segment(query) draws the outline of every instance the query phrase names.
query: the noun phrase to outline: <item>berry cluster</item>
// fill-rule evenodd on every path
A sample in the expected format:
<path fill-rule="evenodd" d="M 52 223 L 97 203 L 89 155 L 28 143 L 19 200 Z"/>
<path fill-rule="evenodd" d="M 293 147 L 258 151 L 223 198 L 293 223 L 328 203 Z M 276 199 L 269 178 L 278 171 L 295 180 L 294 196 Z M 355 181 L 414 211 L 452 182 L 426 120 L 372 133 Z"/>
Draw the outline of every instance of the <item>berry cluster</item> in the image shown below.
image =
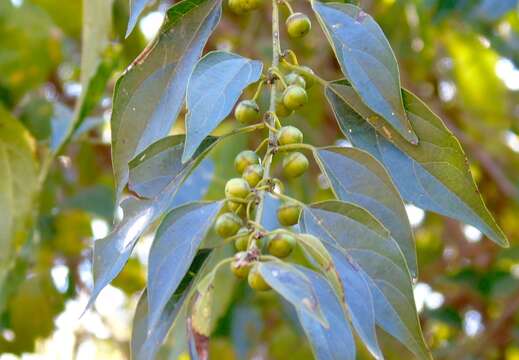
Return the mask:
<path fill-rule="evenodd" d="M 267 156 L 282 155 L 283 176 L 287 178 L 296 178 L 305 173 L 309 166 L 309 161 L 303 153 L 295 150 L 303 146 L 303 133 L 295 126 L 283 126 L 280 119 L 289 116 L 308 102 L 307 89 L 314 84 L 313 70 L 296 64 L 289 67 L 270 69 L 267 77 L 259 84 L 255 96 L 251 99 L 243 100 L 237 104 L 234 113 L 236 120 L 242 124 L 249 124 L 261 121 L 270 129 L 271 133 L 256 150 L 243 150 L 235 157 L 234 167 L 241 176 L 228 180 L 225 186 L 226 211 L 217 218 L 215 228 L 218 235 L 234 243 L 237 253 L 231 263 L 231 270 L 239 279 L 247 278 L 251 288 L 261 291 L 271 289 L 254 266 L 266 251 L 268 255 L 281 259 L 290 255 L 296 245 L 297 237 L 289 228 L 299 221 L 301 207 L 298 201 L 283 194 L 283 184 L 279 179 L 271 177 L 266 169 L 270 164 L 265 164 Z M 284 227 L 269 232 L 254 220 L 262 199 L 261 192 L 269 192 L 274 196 L 283 200 L 277 211 L 277 220 Z M 268 111 L 262 114 L 256 100 L 264 81 L 280 88 L 280 95 L 275 98 L 275 111 Z M 291 37 L 298 37 L 307 33 L 311 27 L 309 19 L 304 14 L 292 12 L 287 21 L 287 31 Z M 251 2 L 229 0 L 229 6 L 236 11 L 249 11 Z M 267 142 L 268 148 L 263 158 L 258 154 Z"/>

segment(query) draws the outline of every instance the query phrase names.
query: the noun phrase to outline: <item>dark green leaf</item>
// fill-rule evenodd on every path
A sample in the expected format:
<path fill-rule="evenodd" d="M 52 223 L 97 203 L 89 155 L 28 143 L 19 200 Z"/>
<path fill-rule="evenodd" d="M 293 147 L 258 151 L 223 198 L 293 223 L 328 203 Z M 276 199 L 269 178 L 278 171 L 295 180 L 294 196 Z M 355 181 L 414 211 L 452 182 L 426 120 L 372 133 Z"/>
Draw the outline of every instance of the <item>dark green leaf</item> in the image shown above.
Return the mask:
<path fill-rule="evenodd" d="M 326 328 L 328 328 L 328 322 L 324 315 L 320 304 L 310 281 L 303 273 L 293 266 L 287 263 L 269 261 L 271 262 L 263 262 L 258 264 L 258 271 L 269 285 L 286 300 L 294 306 L 298 312 L 303 312 L 309 317 L 319 323 Z"/>
<path fill-rule="evenodd" d="M 416 146 L 409 144 L 395 132 L 385 126 L 382 120 L 364 105 L 351 87 L 343 82 L 331 84 L 326 91 L 326 95 L 334 111 L 342 131 L 351 141 L 353 145 L 367 151 L 383 163 L 393 179 L 403 198 L 421 208 L 439 213 L 472 225 L 477 228 L 498 244 L 505 246 L 509 243 L 505 236 L 492 217 L 485 205 L 470 173 L 465 155 L 458 141 L 432 111 L 412 93 L 403 90 L 405 107 L 409 118 L 420 139 L 420 144 Z M 390 141 L 379 134 L 385 133 Z M 374 127 L 380 132 L 374 131 Z"/>
<path fill-rule="evenodd" d="M 356 356 L 356 351 L 354 338 L 343 308 L 338 299 L 332 287 L 325 278 L 314 272 L 303 267 L 297 266 L 298 270 L 302 272 L 311 282 L 326 319 L 328 320 L 329 328 L 326 328 L 320 323 L 303 311 L 298 310 L 298 315 L 302 326 L 308 338 L 317 359 L 322 360 L 355 360 Z"/>
<path fill-rule="evenodd" d="M 364 102 L 375 112 L 381 116 L 406 139 L 412 143 L 417 143 L 418 140 L 404 110 L 400 88 L 400 79 L 397 61 L 393 52 L 383 32 L 373 18 L 354 5 L 350 4 L 330 3 L 324 3 L 314 0 L 312 2 L 313 8 L 333 48 L 343 73 L 352 84 Z"/>
<path fill-rule="evenodd" d="M 315 150 L 315 154 L 321 168 L 329 179 L 333 190 L 338 199 L 356 204 L 366 209 L 376 216 L 391 233 L 393 238 L 397 241 L 406 258 L 408 266 L 415 277 L 417 272 L 416 253 L 413 235 L 402 199 L 391 178 L 380 162 L 364 151 L 353 148 L 330 147 Z"/>
<path fill-rule="evenodd" d="M 219 20 L 221 12 L 221 0 L 182 0 L 167 11 L 165 20 L 156 39 L 151 43 L 118 80 L 114 92 L 113 109 L 111 122 L 112 128 L 112 156 L 118 200 L 128 180 L 128 163 L 137 154 L 159 139 L 167 135 L 180 110 L 183 101 L 188 80 L 206 42 Z"/>
<path fill-rule="evenodd" d="M 423 339 L 416 311 L 412 289 L 412 282 L 403 256 L 395 240 L 391 238 L 388 231 L 367 211 L 354 205 L 337 201 L 322 202 L 303 209 L 303 230 L 318 237 L 330 245 L 340 250 L 347 261 L 355 267 L 362 269 L 366 275 L 363 279 L 368 285 L 372 295 L 376 323 L 404 344 L 420 359 L 430 359 L 429 354 Z M 343 283 L 346 296 L 348 296 L 348 283 Z M 340 276 L 347 275 L 339 271 Z"/>
<path fill-rule="evenodd" d="M 160 321 L 160 315 L 188 269 L 195 255 L 198 248 L 213 224 L 214 219 L 222 207 L 221 202 L 197 203 L 190 203 L 179 207 L 173 210 L 165 217 L 157 231 L 149 256 L 148 281 L 149 314 L 148 321 L 150 330 Z"/>
<path fill-rule="evenodd" d="M 245 58 L 235 54 L 220 51 L 216 51 L 208 54 L 199 61 L 192 73 L 187 89 L 187 103 L 188 113 L 185 120 L 186 128 L 186 144 L 182 158 L 183 162 L 189 160 L 201 143 L 228 115 L 244 89 L 250 84 L 258 80 L 262 70 L 262 63 Z"/>

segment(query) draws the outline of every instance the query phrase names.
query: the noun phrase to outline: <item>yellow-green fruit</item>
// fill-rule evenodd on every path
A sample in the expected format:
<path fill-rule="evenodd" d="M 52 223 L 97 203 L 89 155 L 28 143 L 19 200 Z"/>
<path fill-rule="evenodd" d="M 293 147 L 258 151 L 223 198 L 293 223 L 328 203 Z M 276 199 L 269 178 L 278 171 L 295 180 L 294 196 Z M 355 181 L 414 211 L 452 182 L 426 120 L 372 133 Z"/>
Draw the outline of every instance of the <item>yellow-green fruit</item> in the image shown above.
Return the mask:
<path fill-rule="evenodd" d="M 296 73 L 292 72 L 285 76 L 285 82 L 289 85 L 295 85 L 304 88 L 306 87 L 306 83 L 303 77 Z"/>
<path fill-rule="evenodd" d="M 234 114 L 235 118 L 241 123 L 244 124 L 258 121 L 260 117 L 260 110 L 257 104 L 254 100 L 243 100 L 236 106 Z"/>
<path fill-rule="evenodd" d="M 279 145 L 283 145 L 298 144 L 303 142 L 303 133 L 297 128 L 293 126 L 283 126 L 279 131 L 277 136 L 277 140 Z"/>
<path fill-rule="evenodd" d="M 269 241 L 267 247 L 268 251 L 270 254 L 279 258 L 284 258 L 288 256 L 296 246 L 296 239 L 292 235 L 282 232 L 284 233 L 278 233 L 272 236 Z"/>
<path fill-rule="evenodd" d="M 249 230 L 246 228 L 242 228 L 238 231 L 237 235 L 243 235 L 239 237 L 235 240 L 234 244 L 237 251 L 244 251 L 246 250 L 248 246 L 249 234 Z"/>
<path fill-rule="evenodd" d="M 280 99 L 276 101 L 275 108 L 276 115 L 279 117 L 286 117 L 292 114 L 293 112 L 293 110 L 289 109 L 284 105 L 282 97 Z"/>
<path fill-rule="evenodd" d="M 282 164 L 283 168 L 284 175 L 288 177 L 295 178 L 300 176 L 308 169 L 309 165 L 308 159 L 300 152 L 292 152 L 284 157 Z"/>
<path fill-rule="evenodd" d="M 284 226 L 290 226 L 294 225 L 298 223 L 301 211 L 301 207 L 293 202 L 287 202 L 279 207 L 277 211 L 277 217 L 280 224 Z"/>
<path fill-rule="evenodd" d="M 233 213 L 228 212 L 221 215 L 217 218 L 215 225 L 215 230 L 220 237 L 226 238 L 235 235 L 239 230 L 242 225 L 242 222 L 239 216 Z"/>
<path fill-rule="evenodd" d="M 307 15 L 299 12 L 294 13 L 287 18 L 286 23 L 287 32 L 291 38 L 297 38 L 301 37 L 305 35 L 310 31 L 311 27 L 311 21 Z"/>
<path fill-rule="evenodd" d="M 254 165 L 249 165 L 244 171 L 242 175 L 243 179 L 245 179 L 251 187 L 255 187 L 263 177 L 263 168 L 261 165 L 257 164 L 252 164 Z"/>
<path fill-rule="evenodd" d="M 299 86 L 293 85 L 289 85 L 285 90 L 283 94 L 283 103 L 287 109 L 292 110 L 296 110 L 304 105 L 308 102 L 308 98 L 305 89 Z"/>
<path fill-rule="evenodd" d="M 233 260 L 230 266 L 231 270 L 235 276 L 242 279 L 246 278 L 249 274 L 251 266 L 250 264 L 246 264 L 242 261 L 237 260 Z M 241 253 L 238 253 L 237 256 L 242 257 Z"/>
<path fill-rule="evenodd" d="M 237 14 L 242 14 L 249 11 L 256 9 L 262 5 L 262 0 L 229 0 L 229 6 L 231 10 Z"/>
<path fill-rule="evenodd" d="M 225 188 L 225 194 L 226 198 L 236 198 L 245 199 L 249 194 L 251 190 L 249 184 L 245 179 L 239 178 L 232 178 L 226 183 Z"/>
<path fill-rule="evenodd" d="M 258 155 L 253 151 L 249 150 L 245 150 L 241 152 L 235 157 L 234 164 L 235 168 L 238 172 L 238 173 L 242 174 L 245 169 L 246 168 L 250 165 L 255 164 L 260 164 L 260 159 Z"/>
<path fill-rule="evenodd" d="M 307 89 L 311 88 L 314 84 L 315 83 L 315 79 L 311 76 L 308 75 L 314 75 L 314 71 L 310 68 L 306 66 L 300 66 L 301 69 L 305 71 L 306 72 L 300 72 L 299 75 L 305 80 L 306 88 Z"/>
<path fill-rule="evenodd" d="M 263 276 L 259 273 L 257 265 L 253 266 L 248 275 L 248 282 L 250 287 L 255 290 L 259 291 L 263 291 L 270 290 L 271 288 L 269 284 L 264 280 Z"/>

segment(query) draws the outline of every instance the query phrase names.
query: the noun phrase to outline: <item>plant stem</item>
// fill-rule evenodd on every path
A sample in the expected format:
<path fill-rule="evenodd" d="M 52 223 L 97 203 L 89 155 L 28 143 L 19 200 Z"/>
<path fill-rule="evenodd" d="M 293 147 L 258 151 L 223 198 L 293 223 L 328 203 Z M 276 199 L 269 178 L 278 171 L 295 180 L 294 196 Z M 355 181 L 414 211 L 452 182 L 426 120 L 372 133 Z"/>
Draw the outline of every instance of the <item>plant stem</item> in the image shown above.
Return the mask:
<path fill-rule="evenodd" d="M 272 68 L 277 68 L 279 64 L 279 60 L 281 52 L 279 33 L 279 14 L 277 0 L 272 0 Z M 264 163 L 264 169 L 263 180 L 270 178 L 271 167 L 273 154 L 271 150 L 272 146 L 277 141 L 275 132 L 269 129 L 269 139 L 268 146 Z M 276 82 L 272 81 L 270 84 L 270 97 L 269 114 L 271 114 L 267 120 L 272 128 L 275 128 L 275 116 L 272 116 L 272 113 L 275 113 L 276 95 Z M 255 218 L 255 223 L 261 224 L 263 214 L 264 204 L 265 190 L 262 190 L 259 194 L 259 202 Z M 251 247 L 256 248 L 257 246 L 256 241 L 252 241 Z"/>

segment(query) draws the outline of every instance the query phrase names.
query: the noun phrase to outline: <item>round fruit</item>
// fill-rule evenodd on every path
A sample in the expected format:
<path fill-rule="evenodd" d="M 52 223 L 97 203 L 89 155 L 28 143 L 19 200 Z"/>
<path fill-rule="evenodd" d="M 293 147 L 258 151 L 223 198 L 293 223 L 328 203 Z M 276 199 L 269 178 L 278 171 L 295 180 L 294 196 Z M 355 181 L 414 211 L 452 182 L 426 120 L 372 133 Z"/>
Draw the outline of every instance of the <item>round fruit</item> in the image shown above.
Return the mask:
<path fill-rule="evenodd" d="M 304 105 L 308 102 L 308 98 L 305 89 L 299 86 L 293 85 L 289 85 L 285 90 L 283 94 L 283 103 L 287 109 L 292 110 L 296 110 Z"/>
<path fill-rule="evenodd" d="M 282 164 L 284 173 L 288 177 L 295 178 L 300 176 L 308 169 L 309 165 L 308 159 L 300 152 L 292 152 L 284 157 Z"/>
<path fill-rule="evenodd" d="M 242 100 L 236 107 L 234 113 L 235 118 L 241 123 L 244 124 L 258 121 L 260 117 L 260 112 L 259 108 L 257 104 L 254 100 Z"/>
<path fill-rule="evenodd" d="M 280 117 L 286 117 L 292 114 L 293 112 L 293 110 L 287 108 L 284 104 L 282 98 L 278 100 L 277 99 L 275 106 L 275 111 L 277 116 Z"/>
<path fill-rule="evenodd" d="M 257 164 L 252 164 L 254 165 L 249 165 L 244 171 L 242 175 L 243 178 L 247 181 L 250 186 L 251 187 L 255 187 L 263 177 L 263 168 L 262 166 Z"/>
<path fill-rule="evenodd" d="M 245 179 L 239 178 L 233 178 L 228 180 L 225 186 L 225 194 L 226 198 L 232 198 L 232 197 L 236 198 L 245 199 L 249 194 L 251 190 L 249 184 Z"/>
<path fill-rule="evenodd" d="M 288 256 L 292 251 L 295 247 L 296 243 L 296 239 L 291 235 L 287 233 L 281 232 L 283 233 L 278 233 L 272 236 L 269 241 L 267 247 L 268 251 L 270 254 L 279 258 L 284 258 Z"/>
<path fill-rule="evenodd" d="M 238 260 L 233 260 L 230 265 L 231 270 L 234 274 L 237 277 L 242 279 L 246 278 L 249 274 L 251 266 L 250 264 L 244 262 L 239 260 L 239 258 L 243 258 L 245 256 L 241 253 L 237 253 L 236 256 Z"/>
<path fill-rule="evenodd" d="M 299 221 L 299 217 L 301 212 L 301 207 L 293 202 L 287 202 L 279 207 L 277 211 L 277 217 L 280 224 L 284 226 L 290 226 L 294 225 Z"/>
<path fill-rule="evenodd" d="M 246 12 L 251 11 L 261 6 L 262 2 L 262 0 L 229 0 L 229 6 L 231 10 L 237 14 L 242 14 Z"/>
<path fill-rule="evenodd" d="M 296 73 L 292 72 L 285 76 L 285 82 L 289 85 L 295 85 L 304 88 L 306 87 L 306 83 L 303 77 Z"/>
<path fill-rule="evenodd" d="M 263 291 L 270 290 L 270 285 L 264 280 L 263 276 L 259 273 L 257 264 L 256 266 L 253 266 L 248 275 L 248 282 L 250 287 L 255 290 L 259 291 Z"/>
<path fill-rule="evenodd" d="M 279 131 L 277 136 L 277 140 L 279 145 L 283 145 L 298 144 L 303 142 L 303 133 L 297 128 L 293 126 L 283 126 Z"/>
<path fill-rule="evenodd" d="M 300 72 L 299 75 L 305 80 L 306 88 L 307 89 L 311 88 L 315 82 L 314 78 L 303 72 Z M 300 66 L 300 68 L 304 70 L 308 73 L 312 75 L 314 75 L 314 71 L 310 68 L 306 66 Z"/>
<path fill-rule="evenodd" d="M 237 155 L 234 161 L 234 164 L 235 168 L 238 172 L 238 173 L 242 174 L 246 167 L 253 164 L 260 164 L 260 159 L 259 157 L 254 151 L 250 150 L 244 150 Z"/>
<path fill-rule="evenodd" d="M 247 250 L 249 237 L 249 230 L 246 228 L 242 228 L 238 231 L 237 235 L 243 235 L 236 239 L 234 243 L 236 250 L 240 251 L 244 251 Z"/>
<path fill-rule="evenodd" d="M 240 228 L 242 224 L 242 222 L 239 216 L 233 213 L 228 212 L 221 215 L 217 218 L 215 225 L 215 230 L 220 237 L 226 238 L 232 236 L 236 234 Z"/>
<path fill-rule="evenodd" d="M 305 35 L 310 31 L 311 27 L 311 22 L 308 15 L 298 12 L 292 14 L 287 18 L 286 23 L 287 32 L 291 38 L 297 38 L 301 37 Z"/>

